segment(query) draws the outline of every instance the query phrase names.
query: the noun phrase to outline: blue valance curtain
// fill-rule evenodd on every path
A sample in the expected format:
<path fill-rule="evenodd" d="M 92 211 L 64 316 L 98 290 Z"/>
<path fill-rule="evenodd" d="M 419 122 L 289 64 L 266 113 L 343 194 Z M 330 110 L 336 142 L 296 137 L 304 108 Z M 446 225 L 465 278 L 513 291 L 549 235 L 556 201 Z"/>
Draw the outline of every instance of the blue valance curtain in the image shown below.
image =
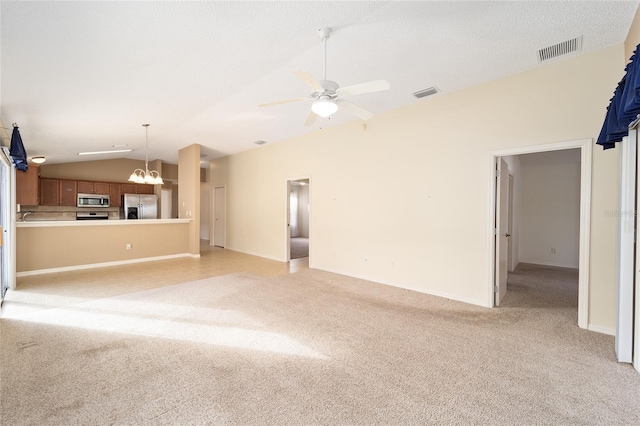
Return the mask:
<path fill-rule="evenodd" d="M 10 144 L 10 154 L 17 170 L 19 171 L 26 172 L 28 168 L 27 154 L 23 144 L 17 124 L 14 123 L 13 127 L 13 131 Z"/>
<path fill-rule="evenodd" d="M 628 132 L 628 126 L 637 118 L 640 113 L 640 64 L 636 64 L 636 59 L 640 45 L 638 45 L 625 69 L 625 75 L 619 83 L 609 104 L 602 129 L 596 143 L 603 146 L 603 149 L 615 148 L 615 142 L 621 142 L 623 137 L 627 136 Z"/>

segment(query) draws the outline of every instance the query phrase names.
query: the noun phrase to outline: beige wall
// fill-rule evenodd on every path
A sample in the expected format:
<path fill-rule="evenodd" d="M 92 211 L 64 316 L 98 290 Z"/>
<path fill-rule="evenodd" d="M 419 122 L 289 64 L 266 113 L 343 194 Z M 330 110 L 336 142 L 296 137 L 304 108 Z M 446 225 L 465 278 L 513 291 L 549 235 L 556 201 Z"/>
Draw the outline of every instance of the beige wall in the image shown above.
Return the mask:
<path fill-rule="evenodd" d="M 55 164 L 43 164 L 41 167 L 41 177 L 50 178 L 61 178 L 79 180 L 117 182 L 126 183 L 130 175 L 137 168 L 145 169 L 144 161 L 128 159 L 114 159 L 112 160 L 101 160 Z"/>
<path fill-rule="evenodd" d="M 9 128 L 3 121 L 1 117 L 0 120 L 0 146 L 9 147 L 10 147 L 11 136 L 9 133 Z"/>
<path fill-rule="evenodd" d="M 179 185 L 178 204 L 179 218 L 185 218 L 192 219 L 189 225 L 189 252 L 193 254 L 200 254 L 200 247 L 200 172 L 200 145 L 194 144 L 179 150 L 179 167 L 178 171 L 179 175 Z"/>
<path fill-rule="evenodd" d="M 123 261 L 142 258 L 183 254 L 188 253 L 188 223 L 175 223 L 177 224 L 107 225 L 33 227 L 18 227 L 16 234 L 17 262 L 16 269 L 18 273 L 28 271 L 68 267 L 90 264 Z M 126 250 L 126 244 L 132 244 L 132 250 Z"/>
<path fill-rule="evenodd" d="M 636 12 L 635 16 L 628 34 L 624 44 L 625 46 L 625 59 L 628 61 L 636 47 L 640 42 L 640 7 Z M 612 90 L 616 88 L 614 87 Z"/>
<path fill-rule="evenodd" d="M 580 149 L 567 150 L 519 155 L 521 166 L 520 228 L 519 249 L 520 262 L 574 268 L 579 268 L 580 212 Z"/>
<path fill-rule="evenodd" d="M 624 70 L 624 45 L 554 62 L 534 70 L 453 93 L 422 99 L 413 105 L 373 117 L 363 132 L 357 122 L 217 160 L 212 166 L 213 186 L 227 184 L 227 248 L 285 260 L 286 178 L 311 175 L 311 266 L 485 305 L 489 303 L 490 151 L 494 150 L 597 137 L 612 93 Z M 618 150 L 603 151 L 594 145 L 589 322 L 613 330 L 615 322 L 616 220 L 605 216 L 603 211 L 617 207 Z"/>
<path fill-rule="evenodd" d="M 116 182 L 126 183 L 132 172 L 137 168 L 145 169 L 145 161 L 121 158 L 123 159 L 98 160 L 79 162 L 52 164 L 43 164 L 41 167 L 41 177 L 50 178 L 63 178 L 77 180 Z M 157 170 L 161 171 L 161 177 L 170 179 L 177 180 L 177 165 L 163 164 L 161 160 L 156 160 L 149 163 L 149 169 Z M 165 170 L 169 171 L 168 176 L 164 174 Z"/>

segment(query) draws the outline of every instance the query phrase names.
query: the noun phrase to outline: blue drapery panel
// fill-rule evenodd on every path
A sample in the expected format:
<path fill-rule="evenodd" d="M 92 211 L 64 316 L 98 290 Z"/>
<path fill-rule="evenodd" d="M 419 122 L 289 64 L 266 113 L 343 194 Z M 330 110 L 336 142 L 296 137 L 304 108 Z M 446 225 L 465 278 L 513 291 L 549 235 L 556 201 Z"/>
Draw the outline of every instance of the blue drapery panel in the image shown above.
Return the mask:
<path fill-rule="evenodd" d="M 636 62 L 638 51 L 640 45 L 638 45 L 625 69 L 625 75 L 617 86 L 606 112 L 605 119 L 602 129 L 596 143 L 603 146 L 603 149 L 615 148 L 615 142 L 621 142 L 623 137 L 627 136 L 629 124 L 635 120 L 640 113 L 640 67 Z"/>
<path fill-rule="evenodd" d="M 17 170 L 25 172 L 28 170 L 27 154 L 22 141 L 18 128 L 18 126 L 14 124 L 13 131 L 11 139 L 10 148 L 10 154 Z"/>

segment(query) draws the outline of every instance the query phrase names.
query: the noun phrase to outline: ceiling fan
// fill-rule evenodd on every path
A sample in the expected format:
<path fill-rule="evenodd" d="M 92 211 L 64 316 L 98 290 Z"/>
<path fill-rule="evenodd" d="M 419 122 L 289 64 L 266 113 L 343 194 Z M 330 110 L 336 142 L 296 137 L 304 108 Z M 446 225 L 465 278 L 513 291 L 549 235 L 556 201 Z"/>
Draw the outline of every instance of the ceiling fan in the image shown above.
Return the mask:
<path fill-rule="evenodd" d="M 379 80 L 342 87 L 337 83 L 326 79 L 326 64 L 327 40 L 331 32 L 331 28 L 322 28 L 317 32 L 324 42 L 323 80 L 316 80 L 309 72 L 301 71 L 293 71 L 295 75 L 309 86 L 312 90 L 309 96 L 289 99 L 258 105 L 261 107 L 266 107 L 288 103 L 309 100 L 313 101 L 310 112 L 303 125 L 308 126 L 313 124 L 318 116 L 325 118 L 330 116 L 340 108 L 362 119 L 366 120 L 372 117 L 373 113 L 361 107 L 343 99 L 343 97 L 348 96 L 382 91 L 390 89 L 390 84 L 385 80 Z"/>

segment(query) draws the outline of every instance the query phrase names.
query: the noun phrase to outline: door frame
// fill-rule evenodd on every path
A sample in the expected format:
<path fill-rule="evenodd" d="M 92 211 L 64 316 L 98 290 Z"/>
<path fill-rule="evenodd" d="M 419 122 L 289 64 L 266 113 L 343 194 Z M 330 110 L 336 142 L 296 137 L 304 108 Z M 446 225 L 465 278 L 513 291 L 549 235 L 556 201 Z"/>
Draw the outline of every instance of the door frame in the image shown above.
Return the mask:
<path fill-rule="evenodd" d="M 291 182 L 303 180 L 308 180 L 309 190 L 309 265 L 311 265 L 312 253 L 312 235 L 313 231 L 312 220 L 312 179 L 311 175 L 304 175 L 302 176 L 285 178 L 285 203 L 284 228 L 284 238 L 285 242 L 284 247 L 285 253 L 283 258 L 285 262 L 290 262 L 290 232 L 289 225 L 290 203 Z"/>
<path fill-rule="evenodd" d="M 488 228 L 487 236 L 489 251 L 489 278 L 487 284 L 487 304 L 490 308 L 495 306 L 494 295 L 494 289 L 495 273 L 493 265 L 495 264 L 495 241 L 494 228 L 496 209 L 495 165 L 498 158 L 506 156 L 571 149 L 578 147 L 581 151 L 580 203 L 580 223 L 578 297 L 578 326 L 585 329 L 589 329 L 589 280 L 590 266 L 589 255 L 590 229 L 591 219 L 590 214 L 591 198 L 592 147 L 593 139 L 580 139 L 575 140 L 490 151 L 488 173 L 489 179 Z"/>
<path fill-rule="evenodd" d="M 514 234 L 513 225 L 513 216 L 514 208 L 513 210 L 514 192 L 514 176 L 510 171 L 508 178 L 508 227 L 507 231 L 510 235 L 510 238 L 508 240 L 508 247 L 507 270 L 509 272 L 514 272 L 513 261 L 513 252 L 514 248 L 513 239 Z"/>
<path fill-rule="evenodd" d="M 4 180 L 0 191 L 2 214 L 1 212 L 2 222 L 0 225 L 2 226 L 2 265 L 1 269 L 2 279 L 9 290 L 16 290 L 16 222 L 17 218 L 16 199 L 16 180 L 15 175 L 16 171 L 15 166 L 11 160 L 8 147 L 2 147 L 0 157 L 4 170 Z"/>

